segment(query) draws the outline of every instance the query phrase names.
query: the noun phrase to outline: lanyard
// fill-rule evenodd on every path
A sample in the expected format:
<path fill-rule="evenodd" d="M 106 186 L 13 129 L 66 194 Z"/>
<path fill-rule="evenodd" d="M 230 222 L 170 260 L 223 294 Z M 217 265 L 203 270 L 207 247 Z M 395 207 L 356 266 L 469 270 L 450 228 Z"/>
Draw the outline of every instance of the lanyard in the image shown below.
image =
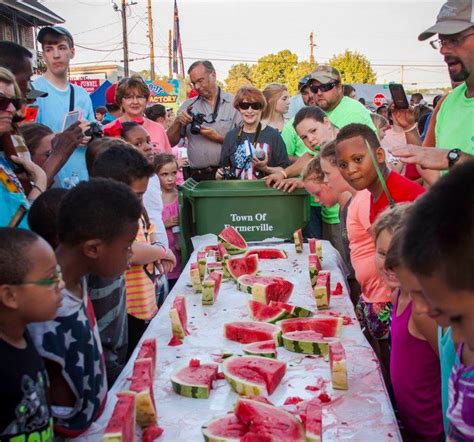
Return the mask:
<path fill-rule="evenodd" d="M 262 126 L 261 122 L 259 122 L 257 128 L 254 139 L 253 143 L 252 141 L 253 150 L 257 150 L 256 149 L 257 142 L 261 132 Z M 236 146 L 239 146 L 241 142 L 243 133 L 243 126 L 241 126 L 238 135 L 236 142 Z M 252 154 L 254 153 L 252 152 L 251 152 Z"/>

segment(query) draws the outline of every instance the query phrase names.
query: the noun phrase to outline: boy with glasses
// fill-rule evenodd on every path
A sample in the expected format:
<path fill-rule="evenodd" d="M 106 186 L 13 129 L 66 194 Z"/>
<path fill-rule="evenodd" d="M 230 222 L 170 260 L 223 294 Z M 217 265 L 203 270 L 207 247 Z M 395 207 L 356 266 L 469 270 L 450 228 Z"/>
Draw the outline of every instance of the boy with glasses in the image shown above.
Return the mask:
<path fill-rule="evenodd" d="M 47 242 L 34 233 L 24 229 L 0 228 L 0 355 L 2 362 L 0 366 L 0 374 L 2 381 L 0 385 L 0 440 L 34 440 L 53 441 L 53 423 L 48 394 L 48 377 L 42 360 L 34 346 L 26 326 L 33 322 L 53 320 L 62 302 L 61 290 L 63 283 L 54 252 Z"/>

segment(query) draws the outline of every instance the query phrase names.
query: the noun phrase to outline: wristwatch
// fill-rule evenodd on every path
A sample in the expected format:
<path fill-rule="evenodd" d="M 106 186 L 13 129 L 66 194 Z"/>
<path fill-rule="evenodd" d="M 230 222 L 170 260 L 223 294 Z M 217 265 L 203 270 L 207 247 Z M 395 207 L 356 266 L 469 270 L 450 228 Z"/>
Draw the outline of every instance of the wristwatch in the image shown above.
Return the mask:
<path fill-rule="evenodd" d="M 451 169 L 457 162 L 460 158 L 462 151 L 458 148 L 454 148 L 449 151 L 447 155 L 448 163 L 448 168 Z"/>

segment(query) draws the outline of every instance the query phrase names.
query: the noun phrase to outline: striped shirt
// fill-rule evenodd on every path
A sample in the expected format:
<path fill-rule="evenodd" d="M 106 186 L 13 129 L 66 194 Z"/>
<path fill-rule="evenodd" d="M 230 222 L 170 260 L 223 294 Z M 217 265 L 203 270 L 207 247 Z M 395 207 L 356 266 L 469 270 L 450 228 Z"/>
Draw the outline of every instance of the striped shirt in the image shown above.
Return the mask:
<path fill-rule="evenodd" d="M 449 383 L 449 403 L 448 412 L 449 426 L 448 435 L 450 439 L 457 442 L 472 441 L 474 438 L 474 365 L 466 367 L 462 362 L 461 357 L 464 344 L 459 345 L 459 346 L 453 367 Z"/>
<path fill-rule="evenodd" d="M 145 265 L 133 265 L 125 274 L 127 297 L 127 310 L 130 315 L 142 320 L 149 320 L 153 318 L 158 311 L 156 297 L 156 277 L 154 263 L 152 262 Z M 150 235 L 154 233 L 155 229 L 153 223 L 148 226 L 143 216 L 140 220 L 138 233 L 135 241 L 139 243 L 144 243 L 151 244 Z"/>

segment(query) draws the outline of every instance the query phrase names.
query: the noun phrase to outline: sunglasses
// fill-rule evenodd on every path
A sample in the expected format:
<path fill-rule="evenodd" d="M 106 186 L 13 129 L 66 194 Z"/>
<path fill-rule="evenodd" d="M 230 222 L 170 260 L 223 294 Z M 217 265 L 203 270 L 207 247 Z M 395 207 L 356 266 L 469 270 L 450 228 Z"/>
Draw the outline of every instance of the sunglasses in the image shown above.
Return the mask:
<path fill-rule="evenodd" d="M 315 94 L 319 92 L 319 91 L 323 92 L 327 92 L 331 90 L 339 83 L 338 81 L 334 81 L 334 82 L 319 85 L 319 86 L 313 83 L 314 84 L 309 85 L 311 92 Z"/>
<path fill-rule="evenodd" d="M 16 110 L 20 110 L 24 102 L 25 101 L 21 98 L 13 97 L 8 97 L 1 93 L 0 94 L 0 111 L 4 111 L 8 108 L 10 104 L 13 104 Z"/>
<path fill-rule="evenodd" d="M 22 283 L 16 284 L 12 284 L 18 286 L 29 285 L 33 285 L 45 287 L 49 287 L 56 286 L 63 281 L 62 273 L 60 268 L 61 267 L 57 266 L 55 274 L 50 278 L 43 279 L 32 281 L 27 281 Z"/>
<path fill-rule="evenodd" d="M 255 102 L 242 102 L 238 104 L 239 109 L 246 110 L 247 110 L 250 108 L 252 108 L 254 110 L 261 110 L 263 106 L 262 105 L 261 103 Z"/>

